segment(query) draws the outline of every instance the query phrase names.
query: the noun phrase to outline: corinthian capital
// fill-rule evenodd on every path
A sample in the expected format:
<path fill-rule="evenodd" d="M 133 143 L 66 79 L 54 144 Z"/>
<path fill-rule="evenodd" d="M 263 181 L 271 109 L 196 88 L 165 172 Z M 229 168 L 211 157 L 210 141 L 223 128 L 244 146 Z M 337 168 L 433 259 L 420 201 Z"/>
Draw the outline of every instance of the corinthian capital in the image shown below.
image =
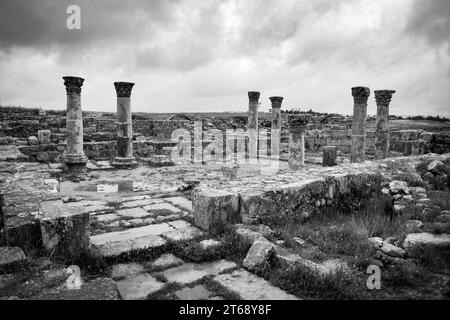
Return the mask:
<path fill-rule="evenodd" d="M 374 90 L 375 96 L 375 98 L 377 105 L 384 106 L 389 106 L 392 96 L 396 91 L 394 90 L 376 90 L 375 92 Z"/>
<path fill-rule="evenodd" d="M 300 115 L 297 114 L 293 115 L 289 115 L 288 119 L 289 127 L 290 132 L 304 132 L 307 124 L 309 122 L 310 118 L 309 116 L 305 115 Z"/>
<path fill-rule="evenodd" d="M 83 78 L 70 76 L 66 76 L 62 78 L 64 79 L 64 84 L 66 88 L 66 93 L 69 94 L 80 94 L 81 92 L 81 88 L 83 84 L 84 80 Z"/>
<path fill-rule="evenodd" d="M 370 89 L 366 87 L 353 87 L 352 90 L 352 95 L 354 98 L 354 103 L 360 104 L 367 103 L 368 98 L 370 94 Z"/>
<path fill-rule="evenodd" d="M 131 92 L 134 85 L 134 83 L 126 82 L 115 82 L 114 85 L 117 93 L 117 97 L 129 97 L 131 96 Z"/>
<path fill-rule="evenodd" d="M 283 97 L 274 96 L 269 98 L 272 104 L 272 108 L 281 108 L 282 100 L 283 102 Z"/>
<path fill-rule="evenodd" d="M 258 102 L 260 96 L 260 92 L 254 91 L 250 91 L 249 93 L 248 91 L 249 102 Z"/>

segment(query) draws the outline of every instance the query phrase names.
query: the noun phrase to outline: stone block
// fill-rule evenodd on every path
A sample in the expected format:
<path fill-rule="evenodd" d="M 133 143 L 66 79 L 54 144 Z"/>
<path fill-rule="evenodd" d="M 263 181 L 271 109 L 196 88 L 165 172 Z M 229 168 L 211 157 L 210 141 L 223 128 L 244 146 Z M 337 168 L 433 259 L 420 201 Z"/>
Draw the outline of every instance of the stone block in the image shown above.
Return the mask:
<path fill-rule="evenodd" d="M 257 268 L 267 262 L 271 255 L 274 251 L 275 245 L 263 237 L 261 237 L 255 241 L 254 241 L 247 254 L 243 262 L 243 266 L 247 269 L 251 271 L 255 270 Z"/>
<path fill-rule="evenodd" d="M 75 259 L 80 257 L 89 250 L 90 242 L 90 217 L 89 213 L 83 212 L 80 207 L 68 205 L 59 200 L 55 201 L 46 201 L 41 203 L 42 214 L 39 218 L 43 245 L 46 250 L 55 254 Z"/>
<path fill-rule="evenodd" d="M 323 149 L 323 165 L 324 167 L 329 166 L 335 166 L 337 163 L 337 147 L 335 146 L 325 146 Z"/>
<path fill-rule="evenodd" d="M 230 192 L 205 187 L 194 189 L 193 199 L 194 217 L 194 221 L 197 226 L 205 230 L 216 232 L 221 232 L 229 224 L 237 223 L 240 219 L 239 208 L 239 196 Z"/>
<path fill-rule="evenodd" d="M 51 142 L 51 131 L 49 130 L 38 130 L 38 140 L 40 144 L 50 144 Z"/>

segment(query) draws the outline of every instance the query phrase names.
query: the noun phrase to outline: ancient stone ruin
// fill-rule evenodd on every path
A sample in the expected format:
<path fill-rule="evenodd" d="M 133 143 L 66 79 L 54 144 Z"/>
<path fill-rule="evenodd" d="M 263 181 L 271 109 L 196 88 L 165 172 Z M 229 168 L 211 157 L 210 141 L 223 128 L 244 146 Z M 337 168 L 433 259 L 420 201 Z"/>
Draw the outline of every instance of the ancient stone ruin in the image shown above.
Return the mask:
<path fill-rule="evenodd" d="M 366 286 L 344 291 L 367 277 L 367 267 L 384 269 L 387 287 L 392 270 L 406 266 L 417 273 L 426 252 L 433 252 L 433 261 L 448 266 L 450 212 L 445 203 L 437 200 L 450 185 L 450 134 L 445 129 L 433 132 L 392 127 L 388 108 L 395 90 L 375 90 L 376 118 L 368 118 L 370 88 L 352 87 L 354 108 L 352 117 L 337 115 L 318 116 L 312 113 L 289 114 L 282 111 L 283 97 L 270 96 L 271 114 L 259 113 L 260 92 L 248 91 L 248 116 L 227 116 L 175 115 L 158 119 L 132 113 L 131 94 L 134 83 L 116 82 L 117 113 L 98 113 L 83 111 L 80 89 L 88 84 L 80 77 L 64 77 L 68 108 L 64 111 L 0 107 L 0 229 L 0 298 L 29 299 L 171 299 L 293 299 L 335 297 L 355 298 L 353 291 L 365 298 L 387 298 Z M 282 280 L 295 274 L 302 275 L 320 287 L 318 279 L 325 281 L 329 293 L 319 296 L 304 283 L 288 288 Z M 376 230 L 373 224 L 361 226 L 356 221 L 373 221 L 377 215 L 387 224 L 394 218 L 398 226 Z M 68 270 L 79 278 L 79 289 L 66 285 Z M 347 229 L 326 222 L 352 216 Z M 20 282 L 20 270 L 32 266 L 33 270 L 26 282 Z M 445 296 L 448 284 L 444 281 L 435 288 L 434 294 Z M 339 286 L 343 274 L 353 280 L 351 285 Z M 427 276 L 437 276 L 437 271 L 428 271 Z M 47 281 L 46 276 L 58 281 Z"/>

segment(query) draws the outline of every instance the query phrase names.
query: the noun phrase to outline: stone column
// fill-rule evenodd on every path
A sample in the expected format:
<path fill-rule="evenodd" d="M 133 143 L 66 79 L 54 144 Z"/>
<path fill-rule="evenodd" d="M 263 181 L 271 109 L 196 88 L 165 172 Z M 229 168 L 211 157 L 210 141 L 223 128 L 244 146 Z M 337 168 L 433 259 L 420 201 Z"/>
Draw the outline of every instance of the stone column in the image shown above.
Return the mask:
<path fill-rule="evenodd" d="M 280 149 L 280 140 L 282 120 L 281 119 L 281 105 L 284 97 L 269 97 L 272 105 L 272 112 L 271 135 L 271 156 L 279 157 Z"/>
<path fill-rule="evenodd" d="M 289 152 L 289 156 L 288 163 L 290 168 L 296 170 L 304 166 L 305 164 L 305 145 L 304 134 L 306 130 L 306 125 L 308 121 L 307 117 L 304 115 L 290 115 L 288 119 L 289 125 L 290 135 Z"/>
<path fill-rule="evenodd" d="M 365 131 L 367 116 L 367 101 L 370 94 L 370 89 L 366 87 L 352 87 L 352 95 L 354 99 L 353 117 L 352 136 L 351 157 L 350 162 L 355 163 L 364 162 L 365 158 Z"/>
<path fill-rule="evenodd" d="M 379 91 L 374 91 L 377 108 L 376 128 L 375 135 L 375 159 L 384 159 L 389 157 L 390 142 L 389 139 L 389 106 L 392 96 L 396 92 L 393 90 L 377 90 Z"/>
<path fill-rule="evenodd" d="M 134 83 L 124 82 L 115 82 L 114 84 L 117 94 L 117 136 L 116 141 L 117 155 L 112 164 L 117 167 L 132 168 L 137 166 L 133 152 L 132 118 L 130 99 L 131 93 Z"/>
<path fill-rule="evenodd" d="M 83 78 L 67 76 L 63 77 L 67 95 L 66 127 L 67 131 L 67 146 L 65 154 L 61 157 L 62 162 L 66 164 L 69 173 L 74 174 L 82 172 L 86 170 L 86 164 L 88 160 L 84 153 L 83 144 L 83 124 L 81 104 L 81 90 L 84 80 Z"/>
<path fill-rule="evenodd" d="M 260 92 L 248 92 L 249 101 L 248 122 L 248 134 L 249 140 L 248 149 L 248 153 L 251 163 L 255 163 L 257 160 L 258 135 L 258 112 Z"/>
<path fill-rule="evenodd" d="M 335 166 L 337 163 L 337 147 L 335 146 L 324 146 L 323 149 L 323 165 L 324 167 L 329 166 Z"/>

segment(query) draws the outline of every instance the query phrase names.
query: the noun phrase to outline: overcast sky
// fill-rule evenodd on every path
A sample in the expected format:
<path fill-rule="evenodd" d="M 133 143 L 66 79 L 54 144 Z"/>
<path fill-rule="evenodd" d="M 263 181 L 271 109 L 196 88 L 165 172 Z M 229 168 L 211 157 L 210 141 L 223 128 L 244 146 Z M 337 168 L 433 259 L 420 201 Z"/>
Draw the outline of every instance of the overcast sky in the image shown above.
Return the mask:
<path fill-rule="evenodd" d="M 113 81 L 130 81 L 136 83 L 132 95 L 132 110 L 145 112 L 222 111 L 247 111 L 247 91 L 261 91 L 261 109 L 266 112 L 270 106 L 269 96 L 284 96 L 283 108 L 302 108 L 325 112 L 352 113 L 351 86 L 370 86 L 369 114 L 377 113 L 373 90 L 384 89 L 398 90 L 391 103 L 391 114 L 404 115 L 418 114 L 450 116 L 450 0 L 444 0 L 218 0 L 13 0 L 0 0 L 0 104 L 64 110 L 66 101 L 62 75 L 80 76 L 86 79 L 82 92 L 82 105 L 85 110 L 114 111 L 117 105 Z M 70 30 L 66 28 L 67 8 L 71 3 L 81 7 L 81 30 Z"/>

